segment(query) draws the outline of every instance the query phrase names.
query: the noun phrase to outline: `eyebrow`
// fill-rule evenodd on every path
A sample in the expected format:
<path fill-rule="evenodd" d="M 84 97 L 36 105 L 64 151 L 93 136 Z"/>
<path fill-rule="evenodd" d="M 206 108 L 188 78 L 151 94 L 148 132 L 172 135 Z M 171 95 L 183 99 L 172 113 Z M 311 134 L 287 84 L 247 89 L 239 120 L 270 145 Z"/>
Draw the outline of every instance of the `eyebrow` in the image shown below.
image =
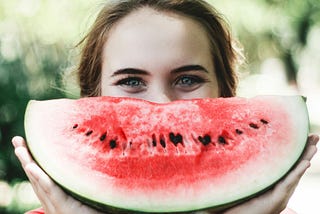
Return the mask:
<path fill-rule="evenodd" d="M 131 68 L 123 68 L 125 69 L 120 69 L 114 72 L 111 76 L 112 77 L 117 75 L 126 74 L 134 74 L 147 75 L 151 75 L 146 71 L 141 69 Z"/>
<path fill-rule="evenodd" d="M 200 65 L 187 65 L 183 66 L 176 68 L 171 71 L 171 73 L 179 73 L 191 71 L 202 71 L 206 73 L 209 73 L 207 69 Z M 135 68 L 123 68 L 125 69 L 120 69 L 115 71 L 111 76 L 112 77 L 117 75 L 128 74 L 133 74 L 146 75 L 150 75 L 150 73 L 144 70 Z"/>
<path fill-rule="evenodd" d="M 178 73 L 190 71 L 203 71 L 207 73 L 209 73 L 208 70 L 203 67 L 204 66 L 198 65 L 184 65 L 186 66 L 182 66 L 175 69 L 170 72 L 174 73 Z"/>

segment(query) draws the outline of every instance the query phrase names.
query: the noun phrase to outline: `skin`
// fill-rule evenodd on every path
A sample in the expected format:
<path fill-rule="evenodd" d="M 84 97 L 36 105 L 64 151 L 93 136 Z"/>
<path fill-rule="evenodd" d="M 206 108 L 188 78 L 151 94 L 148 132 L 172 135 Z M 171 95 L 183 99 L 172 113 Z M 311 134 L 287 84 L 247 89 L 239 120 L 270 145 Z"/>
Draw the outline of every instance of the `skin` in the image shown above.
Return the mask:
<path fill-rule="evenodd" d="M 181 99 L 212 97 L 219 97 L 219 92 L 213 63 L 211 58 L 209 40 L 202 26 L 191 19 L 170 13 L 163 14 L 149 9 L 141 9 L 140 11 L 127 16 L 111 29 L 110 36 L 104 47 L 102 69 L 102 95 L 123 96 L 136 97 L 160 103 Z M 158 29 L 162 29 L 160 34 Z"/>
<path fill-rule="evenodd" d="M 219 92 L 214 67 L 209 52 L 209 43 L 205 32 L 199 24 L 188 18 L 176 14 L 159 12 L 144 8 L 130 14 L 115 25 L 109 34 L 109 38 L 105 44 L 103 54 L 101 89 L 101 95 L 136 97 L 160 103 L 167 102 L 178 99 L 185 99 L 207 97 L 219 97 Z M 44 209 L 46 214 L 79 213 L 99 213 L 65 194 L 41 169 L 33 160 L 22 137 L 17 136 L 12 139 L 16 155 L 20 161 Z M 284 210 L 300 179 L 310 165 L 310 161 L 317 151 L 316 147 L 319 137 L 315 135 L 310 135 L 304 152 L 299 162 L 293 170 L 273 188 L 259 196 L 223 212 L 227 214 L 257 213 L 262 214 L 269 214 L 279 213 Z"/>

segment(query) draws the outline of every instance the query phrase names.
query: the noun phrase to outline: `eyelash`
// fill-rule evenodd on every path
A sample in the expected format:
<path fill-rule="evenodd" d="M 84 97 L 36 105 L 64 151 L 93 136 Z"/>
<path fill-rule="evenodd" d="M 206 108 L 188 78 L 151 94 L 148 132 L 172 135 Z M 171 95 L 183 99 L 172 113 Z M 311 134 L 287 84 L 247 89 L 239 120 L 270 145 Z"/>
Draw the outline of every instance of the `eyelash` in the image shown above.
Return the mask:
<path fill-rule="evenodd" d="M 138 77 L 134 77 L 133 75 L 133 77 L 129 76 L 127 77 L 126 77 L 117 81 L 116 84 L 117 85 L 121 84 L 125 84 L 129 81 L 132 80 L 143 82 L 142 78 Z"/>
<path fill-rule="evenodd" d="M 198 85 L 208 81 L 207 79 L 200 77 L 196 75 L 180 75 L 182 76 L 178 76 L 173 82 L 172 86 L 174 87 L 176 86 L 181 89 L 186 90 L 190 90 Z M 130 90 L 133 92 L 139 92 L 143 90 L 147 85 L 147 84 L 143 79 L 143 78 L 135 76 L 127 76 L 115 82 L 115 85 L 117 85 L 125 87 L 130 91 Z M 189 78 L 187 79 L 191 80 L 191 83 L 178 83 L 184 79 L 185 78 Z M 136 85 L 133 85 L 129 83 L 131 81 L 135 81 L 139 84 Z"/>
<path fill-rule="evenodd" d="M 192 80 L 193 81 L 192 85 L 195 84 L 199 84 L 209 81 L 201 77 L 194 75 L 182 75 L 175 79 L 174 84 L 177 85 L 179 81 L 182 81 L 184 77 L 185 78 L 188 78 Z"/>
<path fill-rule="evenodd" d="M 146 86 L 146 84 L 144 80 L 142 78 L 134 76 L 127 76 L 115 82 L 115 85 L 121 86 L 125 87 L 128 91 L 129 92 L 139 92 L 143 90 Z M 133 81 L 139 82 L 138 83 L 137 85 L 133 85 L 128 82 Z"/>

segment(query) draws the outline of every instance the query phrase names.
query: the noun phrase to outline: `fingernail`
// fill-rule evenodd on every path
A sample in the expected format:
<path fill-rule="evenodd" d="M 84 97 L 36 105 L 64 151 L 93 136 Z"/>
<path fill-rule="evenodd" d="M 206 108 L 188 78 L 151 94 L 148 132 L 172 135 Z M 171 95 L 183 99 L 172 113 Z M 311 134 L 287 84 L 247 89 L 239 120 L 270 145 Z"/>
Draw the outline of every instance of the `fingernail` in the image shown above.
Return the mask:
<path fill-rule="evenodd" d="M 313 135 L 312 137 L 312 141 L 316 143 L 317 142 L 319 141 L 319 135 Z"/>
<path fill-rule="evenodd" d="M 17 145 L 18 137 L 16 136 L 12 138 L 12 143 L 15 148 Z"/>

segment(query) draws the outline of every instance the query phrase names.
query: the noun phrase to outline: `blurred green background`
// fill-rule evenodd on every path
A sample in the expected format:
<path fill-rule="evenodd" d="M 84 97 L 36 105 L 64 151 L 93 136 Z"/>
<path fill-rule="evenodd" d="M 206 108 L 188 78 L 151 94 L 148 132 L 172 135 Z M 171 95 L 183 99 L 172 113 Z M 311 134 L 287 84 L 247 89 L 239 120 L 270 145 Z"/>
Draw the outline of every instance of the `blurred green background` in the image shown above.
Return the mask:
<path fill-rule="evenodd" d="M 24 110 L 29 99 L 48 99 L 64 97 L 78 97 L 78 90 L 72 81 L 65 83 L 63 77 L 64 72 L 71 68 L 77 55 L 77 51 L 74 47 L 86 32 L 103 2 L 102 0 L 58 0 L 0 0 L 0 213 L 21 213 L 31 208 L 40 206 L 14 154 L 11 144 L 11 138 L 16 135 L 24 136 L 23 124 Z M 302 94 L 308 97 L 308 106 L 310 114 L 312 132 L 320 133 L 320 0 L 210 0 L 213 5 L 224 14 L 232 29 L 233 34 L 239 39 L 243 46 L 246 57 L 246 64 L 240 68 L 241 83 L 238 92 L 239 96 L 252 96 L 258 94 Z M 320 175 L 319 162 L 315 162 L 312 171 L 313 175 Z"/>

